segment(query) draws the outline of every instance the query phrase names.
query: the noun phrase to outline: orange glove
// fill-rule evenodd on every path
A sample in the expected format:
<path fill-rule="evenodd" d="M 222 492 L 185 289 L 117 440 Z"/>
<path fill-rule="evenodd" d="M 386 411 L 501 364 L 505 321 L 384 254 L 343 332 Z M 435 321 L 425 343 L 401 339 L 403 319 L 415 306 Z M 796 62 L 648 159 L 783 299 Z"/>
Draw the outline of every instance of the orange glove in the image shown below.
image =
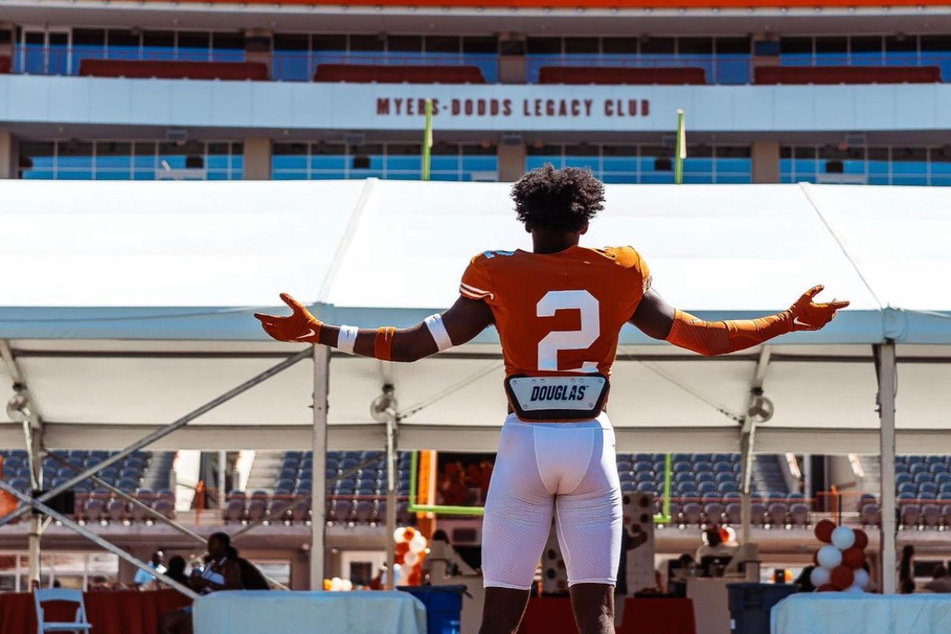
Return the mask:
<path fill-rule="evenodd" d="M 262 324 L 263 328 L 267 334 L 278 341 L 319 343 L 319 337 L 322 323 L 318 320 L 302 305 L 285 292 L 279 296 L 292 309 L 292 315 L 284 317 L 258 313 L 253 314 Z"/>
<path fill-rule="evenodd" d="M 712 356 L 739 351 L 765 342 L 775 337 L 792 331 L 805 330 L 818 330 L 831 321 L 838 309 L 849 305 L 848 301 L 832 301 L 828 303 L 818 304 L 812 302 L 813 297 L 823 289 L 821 284 L 807 291 L 787 310 L 777 314 L 750 320 L 730 320 L 714 322 L 708 322 L 677 309 L 667 341 L 677 346 L 707 356 Z"/>
<path fill-rule="evenodd" d="M 833 319 L 837 310 L 848 306 L 850 302 L 833 300 L 827 303 L 815 303 L 811 300 L 824 289 L 824 285 L 817 285 L 802 295 L 789 310 L 792 316 L 792 331 L 810 330 L 819 330 Z"/>

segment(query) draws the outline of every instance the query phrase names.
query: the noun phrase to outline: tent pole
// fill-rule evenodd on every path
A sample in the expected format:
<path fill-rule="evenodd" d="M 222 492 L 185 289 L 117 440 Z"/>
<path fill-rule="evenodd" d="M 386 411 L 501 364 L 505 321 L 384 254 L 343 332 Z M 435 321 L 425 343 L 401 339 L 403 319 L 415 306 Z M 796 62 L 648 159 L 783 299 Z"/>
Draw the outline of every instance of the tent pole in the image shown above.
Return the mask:
<path fill-rule="evenodd" d="M 323 581 L 325 574 L 326 522 L 326 459 L 328 443 L 328 405 L 330 358 L 329 347 L 321 345 L 314 345 L 312 352 L 314 362 L 313 383 L 313 408 L 312 463 L 311 516 L 310 581 L 310 590 L 315 591 L 323 590 Z"/>
<path fill-rule="evenodd" d="M 386 531 L 384 536 L 386 545 L 387 563 L 386 589 L 392 591 L 395 587 L 395 551 L 392 537 L 396 529 L 397 508 L 397 452 L 396 439 L 398 419 L 394 412 L 388 411 L 386 426 L 386 452 L 387 480 Z"/>
<path fill-rule="evenodd" d="M 227 451 L 218 451 L 218 482 L 217 507 L 220 511 L 224 511 L 226 500 L 226 491 L 225 491 L 227 484 L 226 474 L 227 466 Z"/>
<path fill-rule="evenodd" d="M 0 339 L 0 355 L 13 382 L 13 388 L 15 393 L 25 398 L 26 407 L 22 412 L 22 424 L 30 474 L 30 485 L 33 492 L 41 491 L 43 486 L 43 477 L 42 462 L 44 454 L 43 423 L 34 399 L 30 392 L 21 368 L 13 353 L 7 339 Z M 35 514 L 30 518 L 28 538 L 28 577 L 30 581 L 39 581 L 41 574 L 41 537 L 42 533 L 41 516 Z"/>
<path fill-rule="evenodd" d="M 127 456 L 163 438 L 213 409 L 292 366 L 311 355 L 311 350 L 304 350 L 289 357 L 280 363 L 254 377 L 170 424 L 142 438 L 99 464 L 82 471 L 59 486 L 52 489 L 35 499 L 40 502 L 46 502 L 64 491 L 72 488 L 90 476 L 120 461 Z M 24 505 L 0 518 L 0 527 L 29 511 L 30 506 Z"/>
<path fill-rule="evenodd" d="M 896 412 L 896 348 L 894 340 L 886 340 L 885 344 L 877 344 L 877 356 L 879 385 L 878 398 L 881 429 L 880 470 L 881 494 L 881 534 L 880 543 L 881 581 L 880 586 L 883 594 L 895 594 L 896 590 L 896 508 L 895 471 L 896 436 L 895 432 Z"/>
<path fill-rule="evenodd" d="M 750 412 L 757 398 L 761 396 L 771 355 L 771 347 L 765 344 L 761 350 L 751 382 L 746 410 L 743 415 L 741 435 L 742 485 L 741 511 L 742 543 L 749 544 L 751 540 L 751 496 L 752 474 L 755 445 L 756 421 Z"/>
<path fill-rule="evenodd" d="M 146 563 L 136 558 L 60 513 L 54 510 L 36 498 L 32 498 L 22 493 L 4 481 L 0 479 L 0 488 L 28 505 L 28 508 L 35 508 L 82 536 L 88 539 L 108 551 L 129 562 L 138 568 L 147 572 L 157 579 L 169 585 L 178 591 L 193 599 L 197 599 L 199 595 L 187 587 L 152 568 Z"/>

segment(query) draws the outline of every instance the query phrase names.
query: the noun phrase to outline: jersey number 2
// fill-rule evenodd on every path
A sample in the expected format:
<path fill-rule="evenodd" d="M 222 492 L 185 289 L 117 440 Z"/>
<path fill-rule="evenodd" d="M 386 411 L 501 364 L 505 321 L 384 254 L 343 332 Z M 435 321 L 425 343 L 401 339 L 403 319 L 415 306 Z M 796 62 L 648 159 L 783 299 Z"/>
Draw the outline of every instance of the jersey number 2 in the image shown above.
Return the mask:
<path fill-rule="evenodd" d="M 558 371 L 558 350 L 582 350 L 590 347 L 600 335 L 599 301 L 586 290 L 564 290 L 562 291 L 550 291 L 536 304 L 536 316 L 541 317 L 553 317 L 558 310 L 578 310 L 580 314 L 580 329 L 568 331 L 553 331 L 546 335 L 538 344 L 538 371 Z M 580 368 L 571 368 L 564 371 L 588 372 L 597 372 L 597 362 L 585 361 Z"/>

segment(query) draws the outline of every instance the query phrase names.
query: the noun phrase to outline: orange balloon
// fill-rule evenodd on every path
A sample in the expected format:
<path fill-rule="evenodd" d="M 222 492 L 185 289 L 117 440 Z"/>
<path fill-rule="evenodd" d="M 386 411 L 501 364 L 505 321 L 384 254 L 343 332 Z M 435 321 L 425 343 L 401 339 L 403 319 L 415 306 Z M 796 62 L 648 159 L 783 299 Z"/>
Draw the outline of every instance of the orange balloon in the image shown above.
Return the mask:
<path fill-rule="evenodd" d="M 835 523 L 828 519 L 824 519 L 817 523 L 814 530 L 814 534 L 819 541 L 826 543 L 831 543 L 832 532 L 836 527 Z"/>
<path fill-rule="evenodd" d="M 395 554 L 397 559 L 401 561 L 403 557 L 409 550 L 410 546 L 408 542 L 402 542 L 395 545 Z"/>
<path fill-rule="evenodd" d="M 842 565 L 847 567 L 852 570 L 856 570 L 862 567 L 865 562 L 865 557 L 863 549 L 853 547 L 850 548 L 843 551 L 842 556 Z"/>
<path fill-rule="evenodd" d="M 417 570 L 414 569 L 407 577 L 407 585 L 420 585 L 421 581 L 421 573 Z"/>
<path fill-rule="evenodd" d="M 816 590 L 816 592 L 835 592 L 836 588 L 830 584 L 824 584 L 826 585 L 819 586 Z"/>
<path fill-rule="evenodd" d="M 852 547 L 857 549 L 864 550 L 868 545 L 868 535 L 864 530 L 860 529 L 854 529 L 855 541 Z"/>
<path fill-rule="evenodd" d="M 839 565 L 832 570 L 830 574 L 830 584 L 837 590 L 844 590 L 850 587 L 854 581 L 854 575 L 853 570 L 843 565 Z"/>

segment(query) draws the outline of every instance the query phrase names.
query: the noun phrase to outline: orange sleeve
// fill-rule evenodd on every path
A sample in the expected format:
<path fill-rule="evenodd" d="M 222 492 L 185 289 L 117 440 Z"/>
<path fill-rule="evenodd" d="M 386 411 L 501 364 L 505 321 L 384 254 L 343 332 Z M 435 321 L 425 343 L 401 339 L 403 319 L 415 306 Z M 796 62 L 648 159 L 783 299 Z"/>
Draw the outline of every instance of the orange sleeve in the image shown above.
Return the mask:
<path fill-rule="evenodd" d="M 793 331 L 791 311 L 751 320 L 730 320 L 714 322 L 707 322 L 677 309 L 667 341 L 679 347 L 693 351 L 705 356 L 713 356 L 742 350 L 762 343 L 777 336 Z"/>
<path fill-rule="evenodd" d="M 495 290 L 488 269 L 488 256 L 484 253 L 472 258 L 462 277 L 459 289 L 459 294 L 466 298 L 490 302 L 495 299 Z"/>

